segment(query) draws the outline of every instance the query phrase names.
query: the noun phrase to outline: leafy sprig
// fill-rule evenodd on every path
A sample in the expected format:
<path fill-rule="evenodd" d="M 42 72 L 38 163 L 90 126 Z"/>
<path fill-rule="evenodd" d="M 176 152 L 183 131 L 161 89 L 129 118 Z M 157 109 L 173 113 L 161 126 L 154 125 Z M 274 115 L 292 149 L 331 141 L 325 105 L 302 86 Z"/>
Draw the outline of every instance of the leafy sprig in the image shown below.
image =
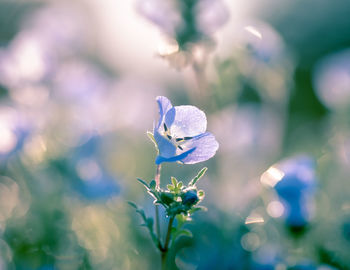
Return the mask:
<path fill-rule="evenodd" d="M 208 169 L 205 167 L 199 171 L 197 175 L 191 180 L 187 186 L 181 181 L 178 181 L 175 177 L 171 177 L 171 184 L 168 184 L 166 190 L 156 186 L 156 183 L 153 179 L 149 184 L 145 181 L 139 178 L 137 180 L 145 187 L 147 191 L 154 199 L 153 204 L 164 206 L 167 216 L 171 219 L 176 219 L 176 226 L 171 228 L 171 235 L 173 243 L 180 236 L 192 237 L 192 233 L 188 230 L 183 228 L 184 225 L 191 220 L 191 216 L 196 212 L 202 210 L 206 210 L 206 208 L 198 204 L 204 199 L 205 195 L 204 190 L 198 190 L 196 184 L 204 175 Z M 155 244 L 160 250 L 164 249 L 160 240 L 154 232 L 154 225 L 153 218 L 147 217 L 144 211 L 133 202 L 128 202 L 140 215 L 143 221 L 141 225 L 147 227 L 152 239 Z"/>

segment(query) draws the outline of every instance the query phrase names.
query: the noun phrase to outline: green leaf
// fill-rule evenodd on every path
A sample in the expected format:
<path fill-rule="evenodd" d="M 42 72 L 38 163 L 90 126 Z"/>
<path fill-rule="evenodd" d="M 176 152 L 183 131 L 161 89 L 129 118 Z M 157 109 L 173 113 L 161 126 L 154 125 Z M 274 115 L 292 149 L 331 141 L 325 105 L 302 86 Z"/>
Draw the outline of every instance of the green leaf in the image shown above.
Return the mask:
<path fill-rule="evenodd" d="M 149 189 L 148 192 L 148 194 L 152 196 L 155 200 L 156 201 L 152 203 L 155 203 L 157 201 L 161 200 L 160 199 L 159 193 L 154 189 Z"/>
<path fill-rule="evenodd" d="M 207 211 L 207 208 L 202 206 L 196 206 L 198 207 L 193 207 L 187 212 L 191 215 L 196 212 L 201 210 L 206 211 Z"/>
<path fill-rule="evenodd" d="M 179 215 L 176 215 L 177 224 L 177 228 L 180 229 L 188 220 L 189 222 L 189 217 L 187 215 L 181 214 L 177 214 Z"/>
<path fill-rule="evenodd" d="M 148 189 L 149 189 L 149 185 L 143 180 L 139 178 L 136 179 L 142 184 Z"/>
<path fill-rule="evenodd" d="M 140 226 L 146 227 L 148 230 L 150 234 L 152 240 L 157 248 L 159 247 L 160 242 L 153 230 L 153 222 L 154 224 L 153 218 L 147 218 L 143 209 L 139 208 L 136 204 L 132 202 L 127 202 L 134 208 L 135 208 L 137 213 L 139 213 L 144 223 L 143 222 Z"/>
<path fill-rule="evenodd" d="M 178 182 L 176 178 L 175 177 L 171 177 L 171 181 L 174 187 L 176 188 L 177 186 L 177 182 Z"/>
<path fill-rule="evenodd" d="M 194 178 L 190 181 L 189 186 L 194 186 L 199 179 L 206 173 L 207 169 L 207 167 L 205 167 L 201 169 L 198 173 L 195 178 Z"/>
<path fill-rule="evenodd" d="M 180 181 L 177 186 L 178 189 L 181 189 L 183 187 L 183 183 Z"/>
<path fill-rule="evenodd" d="M 176 266 L 175 260 L 176 256 L 179 252 L 182 249 L 188 247 L 194 246 L 194 241 L 192 237 L 184 236 L 186 235 L 181 235 L 173 242 L 168 252 L 167 260 L 167 264 L 168 270 L 176 270 L 180 269 Z"/>
<path fill-rule="evenodd" d="M 168 192 L 162 192 L 160 196 L 162 203 L 166 204 L 164 205 L 170 205 L 173 201 L 174 203 L 174 195 L 172 193 Z"/>
<path fill-rule="evenodd" d="M 134 202 L 130 201 L 126 202 L 132 207 L 135 209 L 138 209 L 138 207 Z"/>
<path fill-rule="evenodd" d="M 152 180 L 149 185 L 150 189 L 155 189 L 156 185 L 156 184 L 155 180 Z"/>
<path fill-rule="evenodd" d="M 153 222 L 154 224 L 153 218 L 149 217 L 151 218 L 147 218 L 147 225 L 148 227 L 153 228 Z"/>
<path fill-rule="evenodd" d="M 152 132 L 148 131 L 147 130 L 147 135 L 154 144 L 157 152 L 159 153 L 159 149 L 156 141 Z"/>
<path fill-rule="evenodd" d="M 182 230 L 178 230 L 176 233 L 176 236 L 174 236 L 175 238 L 179 237 L 183 235 L 183 236 L 192 237 L 193 237 L 193 236 L 192 232 L 187 229 L 180 229 Z"/>
<path fill-rule="evenodd" d="M 192 232 L 187 229 L 177 228 L 173 227 L 171 230 L 171 234 L 174 242 L 178 237 L 182 236 L 193 237 Z"/>
<path fill-rule="evenodd" d="M 144 220 L 146 219 L 146 217 L 143 209 L 138 208 L 138 209 L 135 211 L 139 213 Z"/>

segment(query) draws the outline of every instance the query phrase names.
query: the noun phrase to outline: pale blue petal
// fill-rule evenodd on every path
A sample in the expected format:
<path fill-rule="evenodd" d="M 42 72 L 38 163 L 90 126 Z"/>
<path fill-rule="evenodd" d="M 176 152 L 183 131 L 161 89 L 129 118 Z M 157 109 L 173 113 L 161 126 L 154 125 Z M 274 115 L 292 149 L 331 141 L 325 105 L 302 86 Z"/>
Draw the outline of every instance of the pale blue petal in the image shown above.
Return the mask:
<path fill-rule="evenodd" d="M 175 156 L 176 154 L 176 147 L 167 139 L 160 135 L 158 131 L 155 131 L 154 136 L 156 142 L 158 146 L 159 151 L 159 155 L 165 158 L 169 158 Z"/>
<path fill-rule="evenodd" d="M 167 126 L 170 130 L 170 134 L 178 138 L 183 137 L 193 137 L 203 133 L 206 131 L 207 124 L 207 120 L 204 112 L 198 109 L 197 107 L 188 105 L 178 106 L 173 107 L 166 113 L 165 118 L 165 122 Z"/>
<path fill-rule="evenodd" d="M 160 155 L 157 156 L 155 163 L 157 164 L 161 164 L 163 162 L 173 162 L 180 161 L 187 157 L 190 154 L 195 151 L 195 148 L 193 148 L 189 150 L 182 153 L 178 155 L 167 158 L 164 157 Z"/>
<path fill-rule="evenodd" d="M 191 140 L 184 144 L 183 143 L 184 148 L 189 149 L 191 149 L 195 148 L 195 150 L 180 161 L 185 164 L 192 164 L 208 160 L 209 159 L 214 156 L 219 147 L 219 145 L 215 138 L 213 134 L 207 132 L 195 137 Z"/>
<path fill-rule="evenodd" d="M 157 95 L 156 100 L 158 104 L 159 110 L 159 120 L 156 128 L 159 129 L 160 126 L 167 112 L 173 107 L 169 99 L 163 96 L 158 96 Z"/>

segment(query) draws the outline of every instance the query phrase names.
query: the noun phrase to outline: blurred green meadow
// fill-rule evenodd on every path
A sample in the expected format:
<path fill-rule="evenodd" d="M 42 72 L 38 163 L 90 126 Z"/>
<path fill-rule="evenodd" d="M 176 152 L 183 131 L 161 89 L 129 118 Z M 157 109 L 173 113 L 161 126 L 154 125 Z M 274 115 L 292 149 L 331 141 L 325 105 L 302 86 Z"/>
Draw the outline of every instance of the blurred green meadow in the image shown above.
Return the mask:
<path fill-rule="evenodd" d="M 206 113 L 209 131 L 213 133 L 220 145 L 215 157 L 203 163 L 192 165 L 169 163 L 162 167 L 161 186 L 165 187 L 173 176 L 187 184 L 202 167 L 208 167 L 208 171 L 198 185 L 207 194 L 202 204 L 209 210 L 196 213 L 188 227 L 194 237 L 180 240 L 172 269 L 190 270 L 267 269 L 281 270 L 294 269 L 350 269 L 350 4 L 348 0 L 258 1 L 205 0 L 159 0 L 128 1 L 112 0 L 96 1 L 88 0 L 64 1 L 0 0 L 0 270 L 160 269 L 159 255 L 139 217 L 126 202 L 135 201 L 151 217 L 154 212 L 152 201 L 136 178 L 141 178 L 149 182 L 154 178 L 156 150 L 145 132 L 151 131 L 159 116 L 155 96 L 166 95 L 174 105 L 195 105 Z M 180 27 L 172 27 L 180 20 Z M 166 225 L 163 216 L 162 231 Z"/>

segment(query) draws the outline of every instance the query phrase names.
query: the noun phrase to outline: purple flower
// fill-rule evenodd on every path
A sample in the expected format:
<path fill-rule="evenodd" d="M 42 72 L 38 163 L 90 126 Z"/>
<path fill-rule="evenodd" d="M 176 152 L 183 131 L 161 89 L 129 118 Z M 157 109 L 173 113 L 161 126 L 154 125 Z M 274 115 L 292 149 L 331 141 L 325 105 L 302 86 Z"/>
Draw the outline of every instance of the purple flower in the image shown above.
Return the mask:
<path fill-rule="evenodd" d="M 155 161 L 156 164 L 160 164 L 163 162 L 175 162 L 177 161 L 186 164 L 192 164 L 208 160 L 215 155 L 219 145 L 212 133 L 206 132 L 207 122 L 205 113 L 196 107 L 188 105 L 173 107 L 170 101 L 166 97 L 160 96 L 156 98 L 158 104 L 160 117 L 158 122 L 154 128 L 154 137 L 158 147 L 159 153 Z"/>

